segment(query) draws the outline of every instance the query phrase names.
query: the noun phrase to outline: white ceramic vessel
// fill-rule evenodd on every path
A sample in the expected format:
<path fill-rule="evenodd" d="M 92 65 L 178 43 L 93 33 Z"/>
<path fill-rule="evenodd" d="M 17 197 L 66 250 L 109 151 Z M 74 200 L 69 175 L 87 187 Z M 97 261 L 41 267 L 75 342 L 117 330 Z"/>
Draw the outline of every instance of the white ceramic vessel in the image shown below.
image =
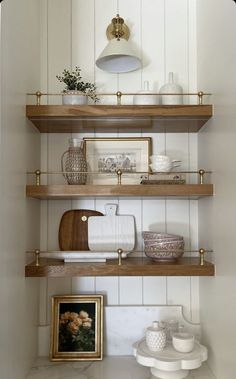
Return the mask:
<path fill-rule="evenodd" d="M 161 328 L 158 321 L 154 321 L 152 324 L 152 326 L 147 328 L 146 331 L 146 343 L 149 350 L 155 352 L 163 350 L 166 344 L 166 335 L 165 330 L 162 326 Z"/>
<path fill-rule="evenodd" d="M 170 160 L 172 159 L 168 156 L 164 155 L 153 155 L 150 157 L 152 164 L 151 162 L 150 166 L 153 172 L 168 172 L 172 169 L 180 166 L 181 162 L 180 160 Z"/>
<path fill-rule="evenodd" d="M 183 104 L 183 97 L 182 95 L 183 91 L 181 86 L 175 83 L 174 82 L 174 76 L 173 72 L 169 72 L 169 78 L 168 83 L 164 84 L 160 89 L 160 94 L 170 94 L 168 95 L 164 95 L 160 96 L 161 100 L 161 104 L 166 105 L 179 105 Z"/>
<path fill-rule="evenodd" d="M 142 365 L 150 368 L 151 374 L 155 377 L 159 379 L 182 379 L 188 377 L 189 371 L 200 367 L 203 362 L 207 360 L 207 348 L 197 342 L 195 342 L 193 350 L 189 353 L 180 353 L 175 351 L 171 343 L 167 343 L 167 344 L 164 350 L 157 352 L 151 352 L 147 347 L 144 338 L 134 344 L 133 347 L 134 348 L 133 352 L 137 362 Z"/>
<path fill-rule="evenodd" d="M 133 104 L 136 105 L 156 105 L 158 102 L 157 96 L 150 91 L 149 88 L 149 83 L 148 81 L 144 81 L 144 83 L 143 90 L 138 92 L 138 94 L 133 96 Z"/>
<path fill-rule="evenodd" d="M 82 94 L 81 92 L 77 91 L 69 91 L 65 93 L 63 93 L 62 97 L 62 101 L 63 105 L 86 105 L 88 102 L 88 96 Z"/>
<path fill-rule="evenodd" d="M 193 335 L 189 333 L 184 333 L 180 332 L 178 333 L 174 333 L 172 336 L 172 343 L 175 350 L 182 353 L 189 353 L 193 350 L 194 346 L 194 342 L 195 340 L 194 335 Z"/>

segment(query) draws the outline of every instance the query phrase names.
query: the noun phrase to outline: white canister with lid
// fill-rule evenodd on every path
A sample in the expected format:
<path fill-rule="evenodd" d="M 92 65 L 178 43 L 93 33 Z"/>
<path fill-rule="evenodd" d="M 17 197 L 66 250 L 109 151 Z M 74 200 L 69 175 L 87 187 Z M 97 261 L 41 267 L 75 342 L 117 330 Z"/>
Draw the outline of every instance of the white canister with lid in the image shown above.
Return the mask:
<path fill-rule="evenodd" d="M 149 81 L 144 81 L 143 90 L 138 92 L 137 91 L 137 95 L 134 95 L 133 98 L 133 104 L 136 105 L 156 105 L 158 102 L 157 96 L 152 92 L 149 89 Z"/>
<path fill-rule="evenodd" d="M 158 321 L 153 321 L 152 326 L 147 328 L 146 331 L 146 344 L 149 349 L 149 350 L 154 352 L 163 350 L 166 344 L 166 336 L 165 329 L 161 327 L 160 326 Z"/>

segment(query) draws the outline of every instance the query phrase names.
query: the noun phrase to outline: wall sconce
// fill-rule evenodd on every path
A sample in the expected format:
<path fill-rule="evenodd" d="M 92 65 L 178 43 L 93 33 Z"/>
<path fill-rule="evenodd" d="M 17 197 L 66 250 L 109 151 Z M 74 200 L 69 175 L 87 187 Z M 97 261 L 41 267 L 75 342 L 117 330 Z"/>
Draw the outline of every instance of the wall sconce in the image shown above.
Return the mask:
<path fill-rule="evenodd" d="M 109 41 L 107 45 L 100 55 L 96 61 L 96 65 L 101 69 L 113 73 L 121 73 L 133 71 L 141 68 L 141 59 L 137 55 L 133 49 L 130 41 L 128 41 L 130 33 L 128 26 L 124 23 L 124 19 L 118 15 L 112 19 L 112 22 L 107 28 L 106 34 Z"/>

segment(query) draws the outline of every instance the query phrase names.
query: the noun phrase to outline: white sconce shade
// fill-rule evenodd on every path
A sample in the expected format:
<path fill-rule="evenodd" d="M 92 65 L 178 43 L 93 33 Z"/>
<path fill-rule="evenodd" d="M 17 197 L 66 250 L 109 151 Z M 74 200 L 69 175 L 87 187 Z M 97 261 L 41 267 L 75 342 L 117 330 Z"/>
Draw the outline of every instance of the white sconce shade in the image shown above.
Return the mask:
<path fill-rule="evenodd" d="M 112 23 L 108 26 L 107 31 L 107 37 L 109 41 L 107 45 L 100 55 L 96 61 L 96 65 L 101 69 L 108 72 L 113 73 L 123 73 L 133 71 L 141 68 L 141 60 L 133 49 L 132 44 L 128 41 L 129 37 L 129 30 L 128 26 L 124 23 L 124 19 L 118 15 L 112 19 Z"/>
<path fill-rule="evenodd" d="M 141 61 L 139 57 L 135 53 L 132 47 L 130 42 L 122 38 L 118 39 L 114 39 L 110 40 L 108 44 L 102 52 L 99 57 L 96 61 L 96 65 L 101 69 L 108 72 L 113 73 L 121 73 L 133 71 L 141 68 Z"/>

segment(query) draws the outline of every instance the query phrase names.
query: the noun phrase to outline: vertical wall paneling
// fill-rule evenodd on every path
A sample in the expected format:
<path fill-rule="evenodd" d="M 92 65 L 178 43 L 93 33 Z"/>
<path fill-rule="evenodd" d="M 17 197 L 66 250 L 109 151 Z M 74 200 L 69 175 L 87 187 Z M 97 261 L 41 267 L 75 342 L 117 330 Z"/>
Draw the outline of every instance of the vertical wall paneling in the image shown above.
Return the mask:
<path fill-rule="evenodd" d="M 190 277 L 190 288 L 191 292 L 190 299 L 190 308 L 191 312 L 190 317 L 191 321 L 195 323 L 200 323 L 199 306 L 200 306 L 199 293 L 199 277 Z"/>
<path fill-rule="evenodd" d="M 191 320 L 191 311 L 190 307 L 191 301 L 190 277 L 168 277 L 167 280 L 167 304 L 170 305 L 176 305 L 181 304 L 183 307 L 183 313 L 187 320 Z"/>
<path fill-rule="evenodd" d="M 184 91 L 188 91 L 188 38 L 187 34 L 188 30 L 188 0 L 177 0 L 173 2 L 172 0 L 165 0 L 165 43 L 166 65 L 166 81 L 168 78 L 168 72 L 174 72 L 176 81 L 183 87 Z"/>
<path fill-rule="evenodd" d="M 48 90 L 52 93 L 56 92 L 60 92 L 64 87 L 63 83 L 59 83 L 59 82 L 56 78 L 56 74 L 61 74 L 65 67 L 70 69 L 71 65 L 71 1 L 57 0 L 48 0 L 48 66 Z M 50 99 L 51 104 L 53 100 L 56 103 L 61 104 L 61 98 L 59 97 L 54 98 Z"/>
<path fill-rule="evenodd" d="M 106 28 L 110 23 L 112 18 L 116 16 L 117 10 L 117 0 L 94 0 L 95 8 L 95 49 L 94 47 L 95 55 L 95 61 L 108 43 L 106 35 Z M 95 78 L 98 88 L 99 92 L 107 93 L 108 92 L 115 93 L 118 89 L 117 74 L 107 73 L 95 66 Z M 101 102 L 108 104 L 116 104 L 116 96 L 110 97 L 105 97 L 101 98 Z"/>
<path fill-rule="evenodd" d="M 95 278 L 93 277 L 73 277 L 72 280 L 72 294 L 78 294 L 82 292 L 96 293 L 95 292 L 96 289 L 95 284 Z"/>
<path fill-rule="evenodd" d="M 94 75 L 94 63 L 95 59 L 94 54 L 95 31 L 94 18 L 95 9 L 94 8 L 94 4 L 95 0 L 72 0 L 72 16 L 71 35 L 72 39 L 71 43 L 72 49 L 72 65 L 73 69 L 77 64 L 82 70 L 82 75 L 85 81 L 89 81 L 93 82 L 95 80 Z"/>
<path fill-rule="evenodd" d="M 166 80 L 168 71 L 174 71 L 178 82 L 187 90 L 194 90 L 196 81 L 195 0 L 178 0 L 174 2 L 169 0 L 90 0 L 86 1 L 80 0 L 42 0 L 41 5 L 41 79 L 41 86 L 44 91 L 59 92 L 63 87 L 55 77 L 66 67 L 70 68 L 76 65 L 81 66 L 84 79 L 96 82 L 99 92 L 134 91 L 140 90 L 144 81 L 149 80 L 151 90 L 157 91 Z M 137 229 L 137 239 L 136 250 L 142 250 L 143 244 L 141 234 L 142 230 L 161 230 L 184 235 L 187 247 L 195 248 L 198 244 L 198 201 L 125 198 L 90 198 L 78 200 L 41 202 L 41 249 L 58 249 L 58 229 L 60 218 L 65 210 L 82 208 L 93 209 L 103 212 L 105 203 L 117 203 L 119 207 L 119 214 L 127 214 L 134 215 Z M 131 304 L 184 304 L 185 316 L 194 321 L 198 321 L 198 282 L 195 278 L 137 277 L 86 277 L 70 279 L 66 278 L 42 280 L 40 294 L 40 325 L 49 323 L 50 297 L 57 293 L 70 293 L 77 294 L 82 292 L 105 293 L 108 305 Z M 193 134 L 166 134 L 146 133 L 140 129 L 130 135 L 122 129 L 108 135 L 97 130 L 91 133 L 82 133 L 41 136 L 41 169 L 60 171 L 60 159 L 62 154 L 68 147 L 68 140 L 71 136 L 81 138 L 86 137 L 151 136 L 154 154 L 168 154 L 173 159 L 181 159 L 183 163 L 181 168 L 185 170 L 197 168 L 197 137 Z M 108 42 L 106 36 L 106 28 L 118 11 L 131 29 L 131 40 L 140 50 L 143 63 L 142 69 L 131 73 L 121 74 L 106 73 L 95 66 L 95 61 Z M 62 175 L 47 177 L 49 183 L 65 183 Z M 102 97 L 101 103 L 116 103 L 116 97 Z M 60 97 L 49 99 L 50 103 L 61 103 Z M 132 104 L 133 98 L 123 99 L 123 103 Z"/>
<path fill-rule="evenodd" d="M 105 295 L 105 303 L 108 305 L 118 305 L 119 303 L 119 282 L 118 277 L 97 277 L 96 280 L 96 293 L 101 293 Z"/>
<path fill-rule="evenodd" d="M 119 304 L 122 305 L 140 305 L 143 303 L 142 288 L 142 278 L 140 277 L 121 277 L 120 280 L 120 293 Z"/>
<path fill-rule="evenodd" d="M 124 19 L 126 23 L 130 29 L 130 39 L 140 55 L 141 55 L 141 0 L 119 0 L 119 10 L 120 14 Z M 122 92 L 135 92 L 140 89 L 141 81 L 141 70 L 137 70 L 129 73 L 119 74 L 119 89 Z M 123 104 L 132 104 L 133 102 L 132 96 L 128 96 L 123 99 Z"/>
<path fill-rule="evenodd" d="M 197 0 L 192 0 L 187 3 L 188 9 L 188 51 L 188 92 L 196 92 L 200 90 L 206 91 L 208 89 L 202 88 L 204 89 L 198 88 L 197 87 L 197 53 L 196 44 L 197 39 L 196 30 L 197 32 L 196 21 L 197 13 L 196 8 L 196 4 Z M 197 102 L 197 97 L 192 97 L 192 95 L 189 99 L 190 104 L 196 104 Z"/>
<path fill-rule="evenodd" d="M 51 315 L 51 300 L 52 296 L 57 295 L 66 295 L 71 294 L 71 282 L 70 278 L 49 278 L 48 281 L 48 297 L 47 301 L 48 305 L 48 310 L 47 314 L 48 318 L 47 321 L 48 325 L 50 323 Z"/>
<path fill-rule="evenodd" d="M 165 66 L 163 56 L 164 58 L 164 36 L 165 32 L 164 27 L 164 0 L 141 0 L 141 33 L 142 65 L 143 63 L 142 72 L 142 81 L 141 85 L 143 86 L 144 81 L 149 81 L 150 91 L 158 92 L 160 85 L 164 80 L 164 76 Z M 138 86 L 135 90 L 139 90 Z"/>
<path fill-rule="evenodd" d="M 166 304 L 166 296 L 167 298 L 166 289 L 167 291 L 166 282 L 166 278 L 164 277 L 144 277 L 143 280 L 143 302 L 145 305 L 152 304 Z"/>

